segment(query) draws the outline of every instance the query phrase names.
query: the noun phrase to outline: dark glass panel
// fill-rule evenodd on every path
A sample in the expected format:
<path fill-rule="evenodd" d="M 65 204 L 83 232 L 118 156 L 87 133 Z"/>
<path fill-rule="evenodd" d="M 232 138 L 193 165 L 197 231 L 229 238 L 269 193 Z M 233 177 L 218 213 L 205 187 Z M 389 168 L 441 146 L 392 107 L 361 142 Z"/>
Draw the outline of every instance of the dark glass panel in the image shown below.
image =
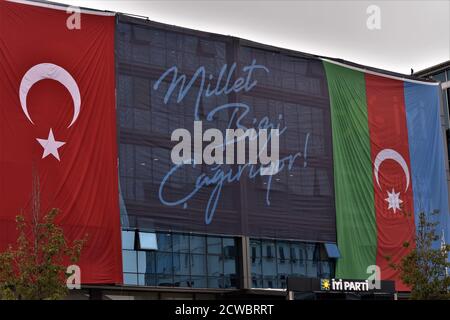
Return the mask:
<path fill-rule="evenodd" d="M 159 251 L 171 252 L 172 250 L 172 235 L 169 233 L 157 233 L 158 252 Z"/>
<path fill-rule="evenodd" d="M 190 240 L 190 247 L 191 253 L 195 253 L 204 254 L 206 253 L 205 236 L 203 236 L 191 235 Z"/>
<path fill-rule="evenodd" d="M 193 254 L 192 256 L 191 254 L 191 273 L 192 275 L 205 276 L 206 274 L 206 255 Z"/>
<path fill-rule="evenodd" d="M 173 266 L 172 253 L 158 252 L 156 254 L 156 272 L 160 274 L 172 274 L 173 270 Z"/>
<path fill-rule="evenodd" d="M 222 276 L 224 272 L 224 269 L 223 260 L 222 256 L 214 255 L 209 255 L 207 256 L 208 264 L 208 276 Z"/>
<path fill-rule="evenodd" d="M 207 253 L 210 254 L 222 254 L 222 239 L 219 237 L 214 237 L 208 236 L 207 239 Z"/>

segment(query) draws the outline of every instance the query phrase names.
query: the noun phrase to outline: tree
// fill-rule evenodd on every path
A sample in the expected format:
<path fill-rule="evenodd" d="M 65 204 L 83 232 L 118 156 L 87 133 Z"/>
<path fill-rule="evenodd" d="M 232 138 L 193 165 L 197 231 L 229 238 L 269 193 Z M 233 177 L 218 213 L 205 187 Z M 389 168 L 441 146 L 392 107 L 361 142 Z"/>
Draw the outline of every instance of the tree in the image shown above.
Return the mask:
<path fill-rule="evenodd" d="M 27 221 L 24 214 L 16 216 L 18 236 L 15 246 L 9 245 L 5 251 L 0 253 L 0 299 L 26 300 L 63 299 L 68 293 L 66 281 L 67 276 L 65 263 L 69 260 L 72 265 L 78 262 L 82 249 L 87 239 L 87 234 L 81 239 L 68 243 L 65 238 L 63 229 L 56 224 L 55 220 L 59 212 L 56 208 L 52 209 L 41 218 L 40 197 L 40 184 L 35 163 L 33 164 L 32 173 L 32 196 L 31 221 Z"/>
<path fill-rule="evenodd" d="M 0 299 L 26 300 L 63 299 L 68 293 L 66 282 L 66 268 L 64 264 L 67 260 L 74 264 L 78 262 L 83 247 L 87 239 L 87 235 L 82 239 L 73 241 L 71 245 L 65 239 L 63 229 L 56 224 L 55 219 L 58 215 L 59 209 L 52 209 L 41 218 L 40 199 L 40 188 L 39 177 L 33 164 L 33 169 L 31 221 L 27 222 L 23 214 L 16 216 L 18 236 L 15 246 L 11 245 L 4 252 L 0 253 Z"/>
<path fill-rule="evenodd" d="M 450 245 L 441 242 L 439 249 L 432 245 L 441 239 L 436 231 L 436 227 L 440 223 L 431 221 L 423 211 L 419 216 L 418 226 L 415 239 L 415 247 L 405 256 L 404 256 L 399 264 L 390 263 L 390 266 L 396 270 L 400 271 L 400 275 L 403 282 L 411 288 L 411 299 L 425 300 L 432 299 L 450 299 L 450 295 L 449 291 L 450 285 L 450 277 L 448 273 L 450 266 L 448 259 L 448 254 L 450 251 Z M 408 242 L 405 242 L 403 246 L 408 247 L 412 245 Z M 433 212 L 430 217 L 439 213 Z M 391 258 L 385 257 L 389 260 Z"/>
<path fill-rule="evenodd" d="M 63 229 L 56 225 L 55 218 L 58 213 L 58 209 L 52 209 L 43 217 L 42 222 L 35 218 L 28 224 L 22 214 L 16 217 L 18 236 L 16 247 L 10 245 L 7 250 L 0 254 L 0 299 L 28 300 L 61 299 L 67 295 L 68 291 L 66 284 L 66 268 L 63 261 L 68 258 L 73 265 L 78 262 L 85 239 L 77 240 L 69 245 L 65 239 Z"/>

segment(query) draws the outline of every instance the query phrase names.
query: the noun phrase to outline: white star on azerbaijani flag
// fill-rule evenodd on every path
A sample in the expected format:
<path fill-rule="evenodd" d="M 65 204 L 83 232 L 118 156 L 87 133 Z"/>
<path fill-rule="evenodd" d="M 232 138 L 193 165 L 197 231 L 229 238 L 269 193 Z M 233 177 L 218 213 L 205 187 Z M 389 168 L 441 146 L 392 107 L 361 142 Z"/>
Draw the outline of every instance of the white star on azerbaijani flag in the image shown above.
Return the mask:
<path fill-rule="evenodd" d="M 41 145 L 44 149 L 42 158 L 44 158 L 51 154 L 59 161 L 60 161 L 58 150 L 58 148 L 59 148 L 65 144 L 65 142 L 57 141 L 55 139 L 53 133 L 51 128 L 48 137 L 48 139 L 40 139 L 38 138 L 36 139 Z"/>
<path fill-rule="evenodd" d="M 388 210 L 392 208 L 395 214 L 397 209 L 400 211 L 400 204 L 404 202 L 399 198 L 400 193 L 396 193 L 394 189 L 392 189 L 392 192 L 387 191 L 389 197 L 384 200 L 388 202 Z"/>

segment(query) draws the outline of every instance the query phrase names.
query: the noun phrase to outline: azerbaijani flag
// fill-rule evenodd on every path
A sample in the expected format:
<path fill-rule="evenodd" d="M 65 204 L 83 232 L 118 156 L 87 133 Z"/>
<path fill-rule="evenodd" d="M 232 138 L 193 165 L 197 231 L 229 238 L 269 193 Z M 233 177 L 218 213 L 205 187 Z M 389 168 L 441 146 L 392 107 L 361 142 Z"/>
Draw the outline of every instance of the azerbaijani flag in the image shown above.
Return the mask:
<path fill-rule="evenodd" d="M 368 279 L 367 267 L 374 264 L 380 267 L 382 280 L 395 280 L 397 291 L 409 290 L 400 280 L 400 275 L 389 266 L 390 261 L 397 264 L 415 245 L 416 222 L 420 212 L 428 213 L 439 209 L 440 228 L 448 228 L 448 196 L 440 114 L 440 87 L 433 83 L 422 83 L 396 79 L 364 72 L 324 61 L 330 96 L 334 167 L 337 235 L 341 256 L 337 263 L 336 278 Z M 409 241 L 409 248 L 403 245 Z"/>

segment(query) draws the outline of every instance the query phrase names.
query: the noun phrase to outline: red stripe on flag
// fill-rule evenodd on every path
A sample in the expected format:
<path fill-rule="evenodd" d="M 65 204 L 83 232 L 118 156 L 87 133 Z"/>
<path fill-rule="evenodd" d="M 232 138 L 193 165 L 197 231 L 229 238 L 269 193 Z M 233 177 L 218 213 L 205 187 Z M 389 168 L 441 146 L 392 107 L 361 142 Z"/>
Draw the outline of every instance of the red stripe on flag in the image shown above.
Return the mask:
<path fill-rule="evenodd" d="M 403 83 L 404 82 L 366 74 L 366 90 L 371 151 L 374 192 L 374 202 L 376 215 L 377 233 L 377 248 L 376 263 L 381 269 L 381 279 L 386 280 L 395 280 L 397 290 L 409 290 L 400 280 L 400 273 L 389 266 L 390 262 L 397 264 L 401 262 L 401 258 L 407 254 L 414 246 L 414 237 L 415 233 L 413 197 L 407 126 L 405 108 Z M 404 245 L 406 241 L 411 245 L 407 249 Z"/>

